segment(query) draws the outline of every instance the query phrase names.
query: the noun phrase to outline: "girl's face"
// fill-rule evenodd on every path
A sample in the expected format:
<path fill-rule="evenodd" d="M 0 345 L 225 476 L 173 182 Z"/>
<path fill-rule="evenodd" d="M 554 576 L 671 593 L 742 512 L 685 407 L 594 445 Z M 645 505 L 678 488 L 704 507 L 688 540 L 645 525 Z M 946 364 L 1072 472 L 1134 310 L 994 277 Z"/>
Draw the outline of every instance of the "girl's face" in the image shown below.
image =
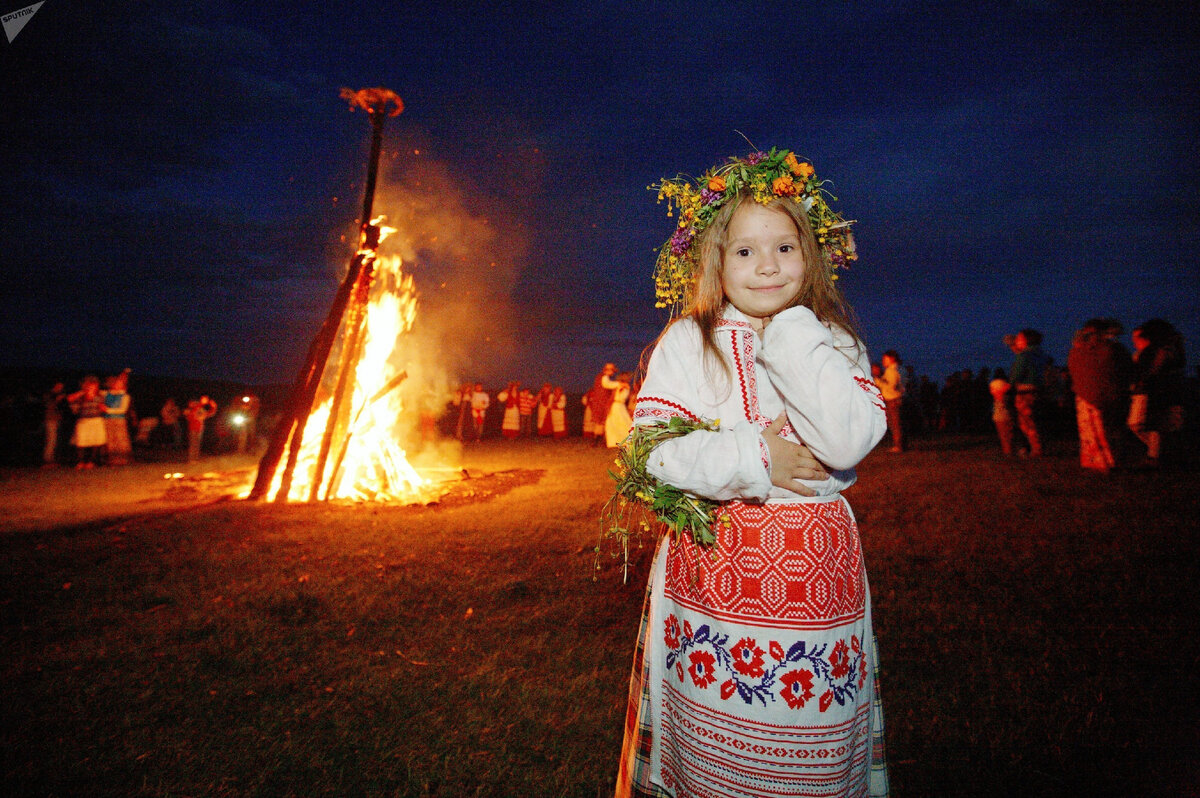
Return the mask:
<path fill-rule="evenodd" d="M 805 267 L 798 231 L 792 219 L 784 211 L 749 201 L 739 206 L 730 219 L 722 263 L 721 283 L 725 296 L 732 305 L 749 317 L 754 328 L 760 332 L 775 314 L 789 306 L 800 293 Z"/>

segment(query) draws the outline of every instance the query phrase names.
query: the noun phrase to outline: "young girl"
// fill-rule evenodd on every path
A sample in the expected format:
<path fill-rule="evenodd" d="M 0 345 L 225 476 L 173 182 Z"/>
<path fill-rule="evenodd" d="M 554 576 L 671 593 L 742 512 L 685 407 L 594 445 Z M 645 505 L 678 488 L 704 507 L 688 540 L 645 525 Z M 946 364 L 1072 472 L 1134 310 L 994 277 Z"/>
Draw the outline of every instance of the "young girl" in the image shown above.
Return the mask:
<path fill-rule="evenodd" d="M 635 410 L 634 424 L 645 425 L 680 417 L 716 426 L 664 441 L 649 454 L 648 469 L 656 479 L 700 497 L 718 500 L 715 545 L 703 549 L 687 534 L 664 536 L 655 555 L 634 663 L 617 796 L 675 796 L 884 795 L 887 791 L 870 601 L 857 526 L 841 491 L 855 482 L 854 466 L 881 440 L 886 428 L 884 404 L 869 374 L 868 354 L 854 331 L 851 312 L 834 285 L 833 269 L 855 256 L 847 223 L 831 211 L 810 165 L 783 150 L 732 160 L 703 176 L 695 187 L 682 178 L 660 184 L 660 194 L 680 207 L 679 227 L 660 253 L 656 279 L 661 305 L 681 302 L 683 314 L 667 327 L 653 351 Z"/>

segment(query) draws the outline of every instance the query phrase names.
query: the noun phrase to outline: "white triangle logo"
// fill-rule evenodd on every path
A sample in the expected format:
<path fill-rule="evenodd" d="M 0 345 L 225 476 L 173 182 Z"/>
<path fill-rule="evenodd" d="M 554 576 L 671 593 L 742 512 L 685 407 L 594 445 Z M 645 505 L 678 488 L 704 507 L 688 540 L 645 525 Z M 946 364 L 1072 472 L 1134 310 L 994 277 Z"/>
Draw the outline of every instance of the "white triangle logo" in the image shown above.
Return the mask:
<path fill-rule="evenodd" d="M 38 10 L 44 4 L 43 0 L 25 8 L 4 14 L 0 19 L 10 45 L 19 33 Z"/>

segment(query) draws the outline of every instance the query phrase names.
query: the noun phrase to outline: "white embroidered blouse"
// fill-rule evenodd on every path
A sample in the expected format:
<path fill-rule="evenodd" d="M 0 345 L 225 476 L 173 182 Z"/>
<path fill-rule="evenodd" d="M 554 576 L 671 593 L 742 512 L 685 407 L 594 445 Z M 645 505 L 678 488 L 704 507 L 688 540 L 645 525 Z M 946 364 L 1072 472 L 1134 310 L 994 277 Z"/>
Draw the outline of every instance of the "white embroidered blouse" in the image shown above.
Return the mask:
<path fill-rule="evenodd" d="M 796 499 L 798 494 L 771 484 L 769 453 L 760 433 L 786 408 L 788 423 L 781 432 L 788 441 L 803 442 L 831 473 L 824 481 L 803 481 L 819 495 L 833 495 L 855 483 L 854 468 L 881 439 L 886 431 L 885 405 L 869 373 L 869 362 L 864 345 L 856 347 L 854 338 L 819 321 L 809 308 L 795 307 L 779 312 L 759 337 L 745 315 L 728 304 L 714 336 L 729 366 L 730 377 L 704 351 L 699 327 L 689 318 L 674 323 L 661 338 L 651 357 L 634 415 L 634 424 L 645 424 L 678 416 L 720 422 L 719 431 L 699 431 L 661 443 L 651 455 L 647 470 L 658 479 L 699 496 L 720 500 Z"/>

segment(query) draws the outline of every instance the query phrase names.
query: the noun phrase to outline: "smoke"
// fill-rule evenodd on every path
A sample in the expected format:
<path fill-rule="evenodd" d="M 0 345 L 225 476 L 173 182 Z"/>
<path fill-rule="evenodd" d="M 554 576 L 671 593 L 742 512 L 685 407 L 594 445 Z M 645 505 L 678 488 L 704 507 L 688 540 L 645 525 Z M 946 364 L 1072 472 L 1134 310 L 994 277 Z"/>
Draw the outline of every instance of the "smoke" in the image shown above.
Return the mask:
<path fill-rule="evenodd" d="M 416 315 L 411 329 L 399 338 L 390 364 L 409 375 L 397 390 L 406 410 L 395 431 L 416 461 L 430 459 L 446 462 L 447 451 L 431 452 L 430 424 L 445 413 L 461 382 L 482 382 L 487 387 L 504 384 L 506 365 L 520 342 L 511 292 L 527 247 L 520 226 L 510 221 L 512 214 L 445 164 L 418 154 L 419 148 L 385 152 L 373 212 L 386 217 L 385 225 L 397 229 L 379 246 L 380 257 L 400 256 L 404 273 L 413 277 L 417 295 Z"/>

